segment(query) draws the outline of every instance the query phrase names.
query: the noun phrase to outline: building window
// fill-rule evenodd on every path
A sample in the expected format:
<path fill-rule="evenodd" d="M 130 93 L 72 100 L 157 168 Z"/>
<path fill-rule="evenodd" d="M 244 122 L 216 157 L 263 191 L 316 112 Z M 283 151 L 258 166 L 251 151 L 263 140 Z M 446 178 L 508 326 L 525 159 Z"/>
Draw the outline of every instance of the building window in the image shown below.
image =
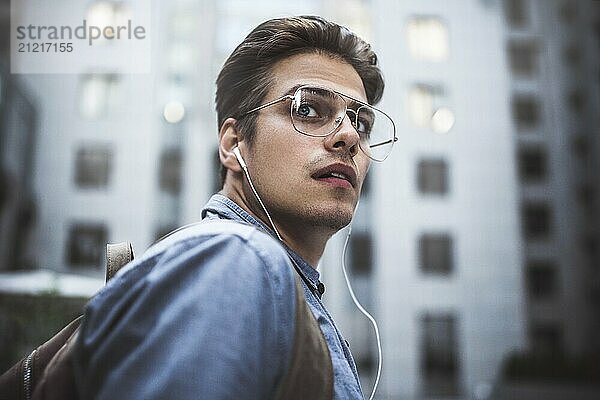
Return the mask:
<path fill-rule="evenodd" d="M 86 19 L 89 26 L 94 26 L 108 29 L 109 34 L 117 35 L 117 31 L 111 27 L 123 26 L 127 25 L 128 21 L 132 19 L 131 13 L 127 6 L 120 1 L 110 0 L 94 0 L 88 6 L 86 14 Z M 112 44 L 116 40 L 109 40 L 103 35 L 102 35 L 94 41 L 94 45 L 99 45 Z"/>
<path fill-rule="evenodd" d="M 81 116 L 88 119 L 98 119 L 106 116 L 109 110 L 113 107 L 116 102 L 116 89 L 119 77 L 115 74 L 88 74 L 81 76 L 80 80 L 79 97 L 79 111 Z"/>
<path fill-rule="evenodd" d="M 371 274 L 373 261 L 372 256 L 372 239 L 369 233 L 358 232 L 350 236 L 351 270 L 353 274 L 364 275 Z"/>
<path fill-rule="evenodd" d="M 562 353 L 563 347 L 563 332 L 561 327 L 558 323 L 548 322 L 543 323 L 536 323 L 532 325 L 530 335 L 531 347 L 534 353 L 543 354 L 558 354 Z"/>
<path fill-rule="evenodd" d="M 356 362 L 357 368 L 360 376 L 369 375 L 373 374 L 376 371 L 377 363 L 376 357 L 372 351 L 368 351 L 357 355 Z"/>
<path fill-rule="evenodd" d="M 594 208 L 596 193 L 595 188 L 590 183 L 586 183 L 579 186 L 577 190 L 577 198 L 579 203 L 584 209 L 590 217 L 593 217 L 594 212 Z"/>
<path fill-rule="evenodd" d="M 577 2 L 572 0 L 564 0 L 560 5 L 558 9 L 559 15 L 561 19 L 564 23 L 570 24 L 574 23 L 577 17 L 578 11 L 577 6 Z"/>
<path fill-rule="evenodd" d="M 446 133 L 453 127 L 455 120 L 453 112 L 444 105 L 445 100 L 444 97 L 443 88 L 424 84 L 416 84 L 410 90 L 408 94 L 408 113 L 413 124 L 418 127 L 429 129 L 437 133 Z"/>
<path fill-rule="evenodd" d="M 537 98 L 531 95 L 519 95 L 513 98 L 512 106 L 513 116 L 516 124 L 519 129 L 532 129 L 538 126 L 540 118 L 540 107 Z"/>
<path fill-rule="evenodd" d="M 523 217 L 523 233 L 525 238 L 530 239 L 545 239 L 550 235 L 551 229 L 551 221 L 552 215 L 550 207 L 546 204 L 542 203 L 529 203 L 524 205 L 522 209 Z"/>
<path fill-rule="evenodd" d="M 586 102 L 586 96 L 582 89 L 575 89 L 569 93 L 568 98 L 568 103 L 571 111 L 575 113 L 580 114 L 584 111 Z"/>
<path fill-rule="evenodd" d="M 597 234 L 587 233 L 582 236 L 581 241 L 581 245 L 584 252 L 587 258 L 590 268 L 591 269 L 596 271 L 600 270 L 600 241 Z"/>
<path fill-rule="evenodd" d="M 447 59 L 449 50 L 448 39 L 448 32 L 446 27 L 440 19 L 435 17 L 415 17 L 408 22 L 407 29 L 407 36 L 408 48 L 411 54 L 415 59 L 434 62 L 440 62 Z"/>
<path fill-rule="evenodd" d="M 510 41 L 508 46 L 511 70 L 515 75 L 525 77 L 531 77 L 537 74 L 538 70 L 538 64 L 537 60 L 538 54 L 537 46 L 535 43 L 528 41 Z"/>
<path fill-rule="evenodd" d="M 544 149 L 538 147 L 536 148 L 521 148 L 518 153 L 519 173 L 521 182 L 526 183 L 534 183 L 543 181 L 546 177 L 547 173 L 547 156 Z"/>
<path fill-rule="evenodd" d="M 582 59 L 582 55 L 581 50 L 575 43 L 564 48 L 562 54 L 563 60 L 568 64 L 572 66 L 576 66 L 580 64 Z"/>
<path fill-rule="evenodd" d="M 418 174 L 417 179 L 419 191 L 424 194 L 431 194 L 442 195 L 448 193 L 448 170 L 447 163 L 443 160 L 421 160 L 418 165 Z"/>
<path fill-rule="evenodd" d="M 75 182 L 78 187 L 83 188 L 103 188 L 108 186 L 111 173 L 113 154 L 111 146 L 104 144 L 99 144 L 95 145 L 86 145 L 79 148 L 76 153 L 75 168 Z"/>
<path fill-rule="evenodd" d="M 160 164 L 160 178 L 159 178 L 161 190 L 175 195 L 179 193 L 181 188 L 182 153 L 180 148 L 170 148 L 164 150 L 161 155 Z"/>
<path fill-rule="evenodd" d="M 529 4 L 528 0 L 504 0 L 504 9 L 506 18 L 510 26 L 514 28 L 521 28 L 525 27 L 528 23 L 529 19 L 529 15 L 528 11 Z"/>
<path fill-rule="evenodd" d="M 107 229 L 104 224 L 90 223 L 75 223 L 69 228 L 67 246 L 67 257 L 69 265 L 75 267 L 93 267 L 100 268 L 108 238 Z"/>
<path fill-rule="evenodd" d="M 459 394 L 459 355 L 457 342 L 456 321 L 454 315 L 442 314 L 426 314 L 421 319 L 421 331 L 420 364 L 423 391 L 426 396 L 449 396 Z"/>
<path fill-rule="evenodd" d="M 572 150 L 576 156 L 584 161 L 589 158 L 590 154 L 590 141 L 588 137 L 582 134 L 578 134 L 573 137 L 571 142 L 571 146 Z"/>
<path fill-rule="evenodd" d="M 453 270 L 453 242 L 451 237 L 447 234 L 423 234 L 419 239 L 419 247 L 420 269 L 423 273 L 433 275 L 449 275 Z"/>
<path fill-rule="evenodd" d="M 545 261 L 530 261 L 527 264 L 526 272 L 527 270 L 527 287 L 530 298 L 538 300 L 545 300 L 554 298 L 558 291 L 558 283 L 557 268 L 553 263 Z"/>

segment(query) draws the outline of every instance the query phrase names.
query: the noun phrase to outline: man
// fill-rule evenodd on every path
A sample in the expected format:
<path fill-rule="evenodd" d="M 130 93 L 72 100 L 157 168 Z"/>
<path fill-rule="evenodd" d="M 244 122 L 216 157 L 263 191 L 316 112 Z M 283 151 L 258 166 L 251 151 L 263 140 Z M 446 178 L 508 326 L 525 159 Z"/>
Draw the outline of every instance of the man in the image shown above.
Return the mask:
<path fill-rule="evenodd" d="M 204 222 L 180 231 L 149 249 L 143 257 L 121 271 L 109 285 L 88 304 L 75 355 L 75 368 L 81 398 L 261 399 L 294 397 L 293 391 L 312 382 L 298 382 L 305 366 L 297 362 L 304 350 L 298 346 L 299 311 L 308 304 L 311 319 L 326 344 L 318 370 L 331 368 L 330 388 L 311 388 L 320 396 L 347 399 L 363 399 L 355 364 L 345 341 L 320 299 L 324 289 L 316 269 L 329 237 L 350 223 L 371 160 L 381 161 L 388 155 L 396 138 L 392 120 L 373 106 L 382 96 L 383 80 L 370 46 L 346 29 L 318 17 L 272 19 L 258 26 L 232 53 L 218 77 L 216 99 L 219 128 L 219 153 L 223 168 L 223 189 L 212 197 L 202 212 Z"/>

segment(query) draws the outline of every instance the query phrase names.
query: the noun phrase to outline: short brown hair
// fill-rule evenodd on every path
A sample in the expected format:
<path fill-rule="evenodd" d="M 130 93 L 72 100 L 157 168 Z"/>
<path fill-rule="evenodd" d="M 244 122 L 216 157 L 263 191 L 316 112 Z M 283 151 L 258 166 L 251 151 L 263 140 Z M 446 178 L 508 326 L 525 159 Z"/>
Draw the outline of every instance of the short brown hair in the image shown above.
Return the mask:
<path fill-rule="evenodd" d="M 353 67 L 360 77 L 365 89 L 368 102 L 373 105 L 381 99 L 384 88 L 384 81 L 377 63 L 377 56 L 368 43 L 344 27 L 316 16 L 295 17 L 271 19 L 257 26 L 237 47 L 225 62 L 216 81 L 216 109 L 219 129 L 227 118 L 232 117 L 238 120 L 237 127 L 247 141 L 252 143 L 255 132 L 256 113 L 250 114 L 244 117 L 245 112 L 260 105 L 267 93 L 272 79 L 271 70 L 275 63 L 292 55 L 314 52 L 324 54 L 345 61 Z M 224 182 L 225 172 L 222 168 L 221 177 Z"/>

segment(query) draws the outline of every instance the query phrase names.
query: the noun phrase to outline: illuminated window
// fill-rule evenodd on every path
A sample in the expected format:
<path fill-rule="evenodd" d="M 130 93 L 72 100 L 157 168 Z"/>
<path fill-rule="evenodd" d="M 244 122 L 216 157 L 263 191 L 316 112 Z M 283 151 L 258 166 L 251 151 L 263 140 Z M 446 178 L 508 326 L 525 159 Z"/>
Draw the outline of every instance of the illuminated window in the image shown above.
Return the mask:
<path fill-rule="evenodd" d="M 434 105 L 435 93 L 434 88 L 423 85 L 416 85 L 411 90 L 409 94 L 409 110 L 412 121 L 416 126 L 423 128 L 429 127 Z"/>
<path fill-rule="evenodd" d="M 441 88 L 422 84 L 416 84 L 410 90 L 408 94 L 408 109 L 411 120 L 415 126 L 422 128 L 426 128 L 438 133 L 447 133 L 453 126 L 455 121 L 453 112 L 443 105 L 444 101 L 443 91 Z"/>
<path fill-rule="evenodd" d="M 96 26 L 103 30 L 107 27 L 109 29 L 118 26 L 126 26 L 128 22 L 131 18 L 131 14 L 124 4 L 119 1 L 112 1 L 100 0 L 92 3 L 88 8 L 86 18 L 88 26 Z M 114 42 L 114 40 L 105 39 L 104 35 L 100 35 L 100 37 L 95 40 L 94 45 Z M 112 29 L 112 35 L 116 36 L 117 33 L 115 29 Z"/>
<path fill-rule="evenodd" d="M 102 224 L 90 223 L 76 223 L 71 226 L 68 233 L 67 252 L 68 264 L 74 267 L 91 267 L 100 268 L 108 238 L 106 226 Z"/>
<path fill-rule="evenodd" d="M 408 22 L 407 29 L 407 36 L 408 48 L 411 54 L 415 59 L 436 62 L 447 60 L 449 50 L 448 39 L 448 33 L 446 27 L 439 18 L 431 17 L 415 17 Z"/>
<path fill-rule="evenodd" d="M 112 162 L 112 148 L 108 145 L 87 145 L 77 149 L 75 164 L 75 182 L 79 188 L 102 188 L 108 186 L 111 172 Z"/>
<path fill-rule="evenodd" d="M 97 119 L 106 116 L 111 107 L 116 102 L 116 89 L 118 81 L 117 75 L 113 74 L 92 74 L 82 76 L 80 82 L 79 107 L 80 116 L 90 119 Z"/>
<path fill-rule="evenodd" d="M 460 371 L 456 319 L 453 314 L 426 314 L 421 319 L 420 367 L 422 378 L 422 390 L 426 396 L 450 396 L 457 395 L 459 391 L 459 377 Z"/>

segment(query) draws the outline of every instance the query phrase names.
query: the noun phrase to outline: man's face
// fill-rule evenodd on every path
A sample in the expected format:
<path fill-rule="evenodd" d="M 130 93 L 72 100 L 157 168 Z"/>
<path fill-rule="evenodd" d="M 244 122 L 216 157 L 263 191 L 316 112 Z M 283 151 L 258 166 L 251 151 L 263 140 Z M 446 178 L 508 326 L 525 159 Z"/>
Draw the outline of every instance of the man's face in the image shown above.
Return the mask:
<path fill-rule="evenodd" d="M 245 151 L 250 174 L 261 197 L 276 223 L 297 229 L 320 230 L 331 234 L 345 226 L 351 221 L 370 162 L 368 158 L 359 148 L 359 137 L 347 116 L 336 131 L 325 137 L 312 137 L 301 134 L 294 129 L 290 116 L 290 99 L 260 110 L 257 118 L 254 142 Z M 312 85 L 329 88 L 367 103 L 365 91 L 361 79 L 352 66 L 343 61 L 319 54 L 299 54 L 284 59 L 275 64 L 272 70 L 273 83 L 263 102 L 268 102 L 287 94 L 293 94 L 293 88 L 303 85 Z M 257 203 L 245 184 L 246 198 Z M 339 173 L 346 175 L 350 179 L 339 179 Z M 253 204 L 254 210 L 260 210 L 259 204 Z"/>

